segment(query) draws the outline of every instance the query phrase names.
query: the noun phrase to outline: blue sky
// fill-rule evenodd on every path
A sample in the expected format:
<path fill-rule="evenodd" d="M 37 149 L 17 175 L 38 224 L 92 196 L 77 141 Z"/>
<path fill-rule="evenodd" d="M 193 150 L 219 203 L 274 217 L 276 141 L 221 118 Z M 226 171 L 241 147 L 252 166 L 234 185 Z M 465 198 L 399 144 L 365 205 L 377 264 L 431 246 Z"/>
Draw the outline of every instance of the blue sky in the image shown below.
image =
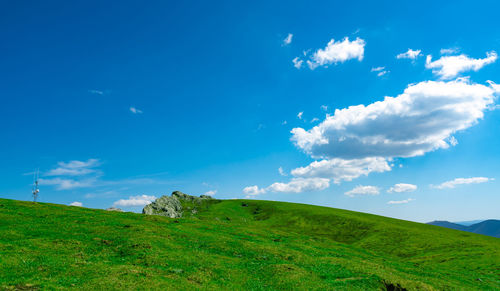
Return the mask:
<path fill-rule="evenodd" d="M 494 1 L 433 1 L 361 1 L 277 2 L 261 1 L 242 2 L 150 1 L 146 4 L 136 1 L 58 1 L 23 3 L 4 1 L 0 4 L 0 65 L 1 198 L 31 200 L 32 170 L 40 168 L 40 201 L 67 204 L 74 203 L 93 208 L 119 207 L 138 212 L 146 202 L 177 189 L 190 194 L 214 193 L 217 198 L 251 198 L 316 204 L 423 222 L 438 219 L 455 221 L 494 218 L 499 219 L 500 135 L 500 115 L 497 104 L 500 91 L 500 65 L 496 55 L 500 48 L 500 31 L 496 28 L 499 4 Z"/>

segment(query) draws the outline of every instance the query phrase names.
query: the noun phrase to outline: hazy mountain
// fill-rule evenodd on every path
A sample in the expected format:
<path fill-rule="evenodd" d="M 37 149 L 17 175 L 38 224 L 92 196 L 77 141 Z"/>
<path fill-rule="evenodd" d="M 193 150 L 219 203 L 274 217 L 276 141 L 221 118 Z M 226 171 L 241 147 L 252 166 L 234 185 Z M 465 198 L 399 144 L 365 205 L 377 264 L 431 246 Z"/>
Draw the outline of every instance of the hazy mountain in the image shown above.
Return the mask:
<path fill-rule="evenodd" d="M 454 222 L 452 223 L 463 225 L 468 226 L 479 223 L 484 221 L 486 220 L 472 220 L 470 221 L 466 221 Z"/>
<path fill-rule="evenodd" d="M 427 223 L 429 224 L 448 228 L 465 231 L 496 237 L 500 238 L 500 220 L 495 220 L 491 219 L 493 220 L 488 220 L 482 221 L 478 223 L 475 223 L 469 226 L 451 222 L 445 221 L 434 221 Z"/>

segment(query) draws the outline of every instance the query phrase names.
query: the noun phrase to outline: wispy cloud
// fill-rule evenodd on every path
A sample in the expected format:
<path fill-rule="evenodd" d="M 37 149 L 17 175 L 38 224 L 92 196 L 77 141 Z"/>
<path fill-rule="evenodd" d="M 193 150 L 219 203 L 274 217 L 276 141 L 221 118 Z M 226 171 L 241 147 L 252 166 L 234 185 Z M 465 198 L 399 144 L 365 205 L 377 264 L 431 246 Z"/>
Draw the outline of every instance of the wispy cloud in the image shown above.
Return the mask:
<path fill-rule="evenodd" d="M 292 43 L 293 36 L 294 35 L 290 33 L 287 35 L 288 36 L 284 38 L 282 44 L 283 46 L 287 46 Z"/>
<path fill-rule="evenodd" d="M 412 184 L 400 183 L 398 183 L 391 187 L 390 188 L 387 192 L 389 193 L 393 193 L 412 192 L 417 190 L 417 186 Z"/>
<path fill-rule="evenodd" d="M 292 61 L 294 65 L 295 68 L 300 69 L 302 67 L 303 61 L 304 60 L 302 60 L 298 57 L 297 57 L 292 60 Z"/>
<path fill-rule="evenodd" d="M 359 195 L 378 195 L 380 192 L 379 188 L 375 186 L 366 186 L 360 185 L 347 192 L 345 192 L 345 195 L 352 197 Z"/>
<path fill-rule="evenodd" d="M 286 172 L 285 172 L 281 166 L 280 168 L 279 166 L 278 171 L 281 176 L 287 176 Z"/>
<path fill-rule="evenodd" d="M 96 181 L 96 178 L 88 178 L 80 180 L 71 179 L 67 178 L 63 178 L 57 177 L 58 178 L 53 178 L 47 179 L 43 178 L 39 179 L 40 186 L 41 185 L 48 185 L 55 186 L 57 191 L 58 190 L 68 190 L 78 188 L 86 188 L 90 187 L 94 185 Z"/>
<path fill-rule="evenodd" d="M 130 107 L 129 110 L 134 114 L 142 114 L 143 112 L 142 110 L 138 109 L 135 107 Z"/>
<path fill-rule="evenodd" d="M 378 77 L 380 77 L 384 75 L 385 75 L 391 71 L 385 70 L 385 67 L 375 67 L 371 69 L 371 72 L 376 72 Z"/>
<path fill-rule="evenodd" d="M 453 180 L 447 181 L 435 186 L 431 184 L 431 187 L 438 189 L 449 189 L 454 188 L 459 185 L 476 184 L 488 182 L 494 180 L 494 178 L 480 177 L 474 177 L 470 178 L 457 178 Z"/>
<path fill-rule="evenodd" d="M 457 48 L 447 48 L 445 49 L 441 49 L 440 52 L 441 55 L 445 55 L 454 54 L 459 52 L 459 49 Z"/>
<path fill-rule="evenodd" d="M 100 159 L 89 159 L 84 161 L 73 160 L 68 162 L 58 162 L 57 167 L 45 173 L 43 178 L 39 179 L 40 185 L 47 185 L 54 186 L 56 190 L 69 190 L 79 188 L 104 188 L 113 186 L 136 185 L 169 184 L 173 182 L 171 181 L 149 178 L 150 176 L 163 175 L 164 173 L 149 175 L 144 175 L 122 179 L 114 180 L 104 180 L 101 178 L 103 175 L 102 171 L 97 167 L 101 165 Z M 105 188 L 100 191 L 106 191 Z"/>
<path fill-rule="evenodd" d="M 104 95 L 104 91 L 92 89 L 93 90 L 89 90 L 87 91 L 91 94 L 100 95 Z"/>
<path fill-rule="evenodd" d="M 414 201 L 417 199 L 409 198 L 408 199 L 396 201 L 388 201 L 387 204 L 393 205 L 402 204 L 406 204 L 412 201 Z"/>
<path fill-rule="evenodd" d="M 81 161 L 75 160 L 68 162 L 58 162 L 58 167 L 47 172 L 44 176 L 81 176 L 97 172 L 95 168 L 100 165 L 100 161 L 97 159 L 89 159 L 86 161 Z"/>

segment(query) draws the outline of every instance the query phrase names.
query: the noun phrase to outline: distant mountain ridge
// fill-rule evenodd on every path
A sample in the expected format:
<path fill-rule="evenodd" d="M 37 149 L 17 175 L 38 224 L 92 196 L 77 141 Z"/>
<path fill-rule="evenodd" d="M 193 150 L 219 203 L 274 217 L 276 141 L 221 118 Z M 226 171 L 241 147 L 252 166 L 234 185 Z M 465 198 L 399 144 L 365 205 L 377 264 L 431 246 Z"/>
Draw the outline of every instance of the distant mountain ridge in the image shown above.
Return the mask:
<path fill-rule="evenodd" d="M 490 219 L 492 220 L 487 220 L 477 223 L 468 226 L 456 223 L 445 221 L 433 221 L 426 224 L 439 226 L 458 230 L 470 232 L 500 238 L 500 220 L 496 220 Z"/>

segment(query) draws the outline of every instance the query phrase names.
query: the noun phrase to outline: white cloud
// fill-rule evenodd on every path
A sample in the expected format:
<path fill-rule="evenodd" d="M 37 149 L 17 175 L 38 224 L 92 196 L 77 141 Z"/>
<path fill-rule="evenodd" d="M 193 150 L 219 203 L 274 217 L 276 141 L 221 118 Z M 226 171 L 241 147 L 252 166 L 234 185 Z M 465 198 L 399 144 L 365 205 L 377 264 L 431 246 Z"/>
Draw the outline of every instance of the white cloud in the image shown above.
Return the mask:
<path fill-rule="evenodd" d="M 143 111 L 134 107 L 130 107 L 129 110 L 134 114 L 142 114 L 143 112 Z"/>
<path fill-rule="evenodd" d="M 39 181 L 40 185 L 49 185 L 56 186 L 57 191 L 58 190 L 68 190 L 78 188 L 84 188 L 93 186 L 96 181 L 96 179 L 94 178 L 90 178 L 82 180 L 77 180 L 57 177 L 57 178 L 46 179 L 40 178 Z"/>
<path fill-rule="evenodd" d="M 320 107 L 323 111 L 327 111 L 328 110 L 328 106 L 326 105 L 321 105 L 321 107 Z"/>
<path fill-rule="evenodd" d="M 345 195 L 352 197 L 356 196 L 357 195 L 378 195 L 380 192 L 378 187 L 374 186 L 364 186 L 360 185 L 347 192 L 345 192 Z"/>
<path fill-rule="evenodd" d="M 86 161 L 79 161 L 75 160 L 68 162 L 58 162 L 58 167 L 49 171 L 44 175 L 48 176 L 78 176 L 85 175 L 96 172 L 94 168 L 100 165 L 100 161 L 97 159 L 90 159 Z"/>
<path fill-rule="evenodd" d="M 292 60 L 292 61 L 294 65 L 295 68 L 300 69 L 302 67 L 303 61 L 304 60 L 302 60 L 298 57 L 297 57 Z"/>
<path fill-rule="evenodd" d="M 439 59 L 433 62 L 431 54 L 427 56 L 425 68 L 432 69 L 432 72 L 437 75 L 442 79 L 451 79 L 455 77 L 461 73 L 472 70 L 473 71 L 477 71 L 486 65 L 493 63 L 497 60 L 497 54 L 494 50 L 486 54 L 486 58 L 482 59 L 478 59 L 470 58 L 465 54 L 454 56 L 443 56 Z"/>
<path fill-rule="evenodd" d="M 331 64 L 343 63 L 344 62 L 351 59 L 358 59 L 360 62 L 364 56 L 364 50 L 365 42 L 363 39 L 357 38 L 353 41 L 349 41 L 349 37 L 345 37 L 342 41 L 336 41 L 332 38 L 324 49 L 319 49 L 312 54 L 311 60 L 307 61 L 310 68 L 312 70 L 319 66 L 327 66 Z"/>
<path fill-rule="evenodd" d="M 113 203 L 113 206 L 131 207 L 132 206 L 143 206 L 147 205 L 151 203 L 155 200 L 158 199 L 154 196 L 144 195 L 140 195 L 138 196 L 131 196 L 127 199 L 121 199 Z"/>
<path fill-rule="evenodd" d="M 408 198 L 408 199 L 396 201 L 390 201 L 386 203 L 392 205 L 399 204 L 406 204 L 412 201 L 414 201 L 416 200 L 412 198 Z"/>
<path fill-rule="evenodd" d="M 309 130 L 298 128 L 292 129 L 292 141 L 301 149 L 315 158 L 329 159 L 336 158 L 350 160 L 371 157 L 381 157 L 386 158 L 419 156 L 433 150 L 447 148 L 451 145 L 447 141 L 455 132 L 469 128 L 478 122 L 484 115 L 484 111 L 493 105 L 496 96 L 499 92 L 492 86 L 488 86 L 472 83 L 465 79 L 461 79 L 449 82 L 437 81 L 427 81 L 410 85 L 398 97 L 387 97 L 383 100 L 367 105 L 358 105 L 335 111 L 334 115 L 326 117 L 323 122 Z"/>
<path fill-rule="evenodd" d="M 417 190 L 417 186 L 412 184 L 400 183 L 398 183 L 391 187 L 390 188 L 387 192 L 390 193 L 396 192 L 397 193 L 408 192 L 412 192 L 416 190 Z"/>
<path fill-rule="evenodd" d="M 264 189 L 262 189 L 255 185 L 253 186 L 249 186 L 244 188 L 243 191 L 244 194 L 247 194 L 247 198 L 249 196 L 254 196 L 262 194 L 263 194 L 267 191 Z"/>
<path fill-rule="evenodd" d="M 390 72 L 391 71 L 385 70 L 385 67 L 375 67 L 371 69 L 371 72 L 377 72 L 377 76 L 380 77 Z"/>
<path fill-rule="evenodd" d="M 217 192 L 217 190 L 212 190 L 205 192 L 205 195 L 214 196 Z"/>
<path fill-rule="evenodd" d="M 287 176 L 287 175 L 281 166 L 280 168 L 279 166 L 278 171 L 281 176 Z"/>
<path fill-rule="evenodd" d="M 319 118 L 315 117 L 309 122 L 313 123 L 319 121 Z"/>
<path fill-rule="evenodd" d="M 470 184 L 474 184 L 483 183 L 494 180 L 493 178 L 481 177 L 474 177 L 470 178 L 457 178 L 453 180 L 444 182 L 441 184 L 436 186 L 432 186 L 433 188 L 442 189 L 447 189 L 454 188 L 458 185 Z"/>
<path fill-rule="evenodd" d="M 292 178 L 289 183 L 285 183 L 277 182 L 272 184 L 266 188 L 260 188 L 257 186 L 249 186 L 244 188 L 243 191 L 247 196 L 246 198 L 262 194 L 269 192 L 297 193 L 309 191 L 316 191 L 323 190 L 329 187 L 330 180 L 325 178 Z"/>
<path fill-rule="evenodd" d="M 304 112 L 299 112 L 297 115 L 298 118 L 301 119 L 302 119 L 303 113 Z"/>
<path fill-rule="evenodd" d="M 401 53 L 396 56 L 397 59 L 409 59 L 414 60 L 420 56 L 422 55 L 421 52 L 421 50 L 416 50 L 408 49 L 408 51 L 404 53 Z"/>
<path fill-rule="evenodd" d="M 445 55 L 457 53 L 460 50 L 457 48 L 449 48 L 445 49 L 441 49 L 440 52 L 441 55 Z"/>
<path fill-rule="evenodd" d="M 68 205 L 73 206 L 82 207 L 84 205 L 80 202 L 78 202 L 76 201 L 71 203 Z"/>
<path fill-rule="evenodd" d="M 88 90 L 89 93 L 97 95 L 104 95 L 104 92 L 100 90 Z"/>
<path fill-rule="evenodd" d="M 307 191 L 323 190 L 329 187 L 329 179 L 321 178 L 292 178 L 290 182 L 286 183 L 281 183 L 277 182 L 273 184 L 266 188 L 267 191 L 277 192 L 296 193 Z"/>
<path fill-rule="evenodd" d="M 289 33 L 285 39 L 283 39 L 283 44 L 281 45 L 286 46 L 290 44 L 291 44 L 293 36 L 293 34 Z"/>
<path fill-rule="evenodd" d="M 448 138 L 448 142 L 453 146 L 456 146 L 458 143 L 457 139 L 453 136 L 451 136 Z"/>
<path fill-rule="evenodd" d="M 333 179 L 334 183 L 338 184 L 342 181 L 350 181 L 361 176 L 365 176 L 372 172 L 383 172 L 391 170 L 385 158 L 375 157 L 367 157 L 369 158 L 347 160 L 336 158 L 327 160 L 315 161 L 307 166 L 294 169 L 291 173 L 297 177 L 319 177 Z"/>

